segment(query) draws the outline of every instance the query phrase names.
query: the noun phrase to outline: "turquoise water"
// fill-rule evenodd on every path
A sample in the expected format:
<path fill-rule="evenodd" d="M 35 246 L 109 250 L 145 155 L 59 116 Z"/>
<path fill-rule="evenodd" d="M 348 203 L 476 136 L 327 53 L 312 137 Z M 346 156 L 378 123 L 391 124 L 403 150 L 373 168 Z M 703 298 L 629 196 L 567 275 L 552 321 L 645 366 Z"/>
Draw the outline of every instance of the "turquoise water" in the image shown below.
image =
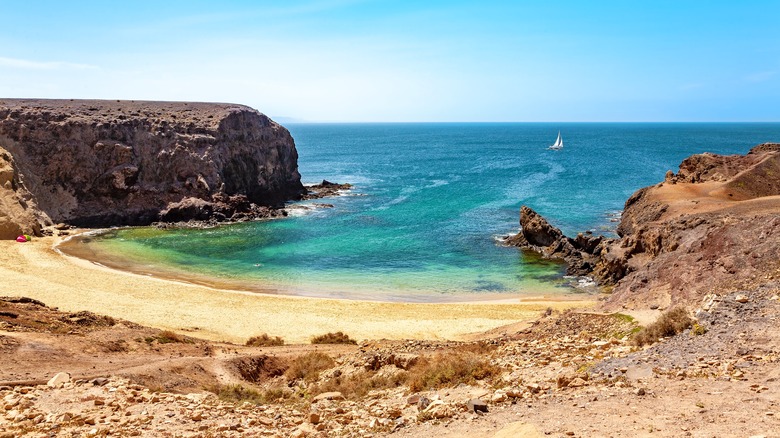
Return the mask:
<path fill-rule="evenodd" d="M 163 231 L 146 228 L 127 229 L 89 240 L 88 246 L 103 258 L 121 259 L 152 272 L 163 268 L 183 277 L 209 278 L 241 288 L 310 296 L 413 301 L 443 301 L 571 292 L 561 264 L 546 262 L 496 243 L 496 236 L 517 232 L 519 205 L 530 205 L 570 235 L 585 230 L 609 234 L 627 197 L 640 187 L 659 182 L 688 155 L 708 151 L 722 154 L 745 153 L 757 143 L 780 140 L 780 124 L 641 124 L 537 123 L 525 124 L 288 124 L 299 151 L 299 168 L 305 184 L 327 180 L 354 184 L 354 189 L 343 196 L 321 200 L 335 207 L 296 211 L 287 219 L 231 225 L 208 230 Z M 560 151 L 547 150 L 560 129 L 566 146 Z"/>

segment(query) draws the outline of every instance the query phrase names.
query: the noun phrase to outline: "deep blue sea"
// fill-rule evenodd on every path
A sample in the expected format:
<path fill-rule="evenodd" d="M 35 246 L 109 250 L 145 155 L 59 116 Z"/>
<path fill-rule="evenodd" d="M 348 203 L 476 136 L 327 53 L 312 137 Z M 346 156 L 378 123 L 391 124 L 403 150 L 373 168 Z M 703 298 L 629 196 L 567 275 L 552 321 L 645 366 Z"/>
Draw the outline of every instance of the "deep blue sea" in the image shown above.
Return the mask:
<path fill-rule="evenodd" d="M 642 123 L 484 123 L 476 124 L 291 124 L 287 126 L 296 141 L 303 183 L 316 183 L 322 180 L 353 184 L 355 188 L 342 196 L 300 204 L 329 203 L 333 208 L 296 209 L 285 219 L 231 225 L 208 230 L 159 230 L 151 228 L 126 229 L 89 241 L 95 258 L 118 261 L 140 272 L 168 272 L 178 277 L 244 289 L 297 295 L 401 301 L 435 301 L 488 299 L 573 292 L 560 264 L 542 261 L 517 249 L 497 245 L 497 237 L 518 231 L 519 206 L 528 204 L 569 235 L 586 230 L 610 234 L 626 199 L 638 188 L 662 181 L 667 170 L 676 170 L 681 160 L 694 153 L 743 154 L 759 143 L 780 140 L 780 124 Z M 561 151 L 548 150 L 560 130 L 565 144 Z"/>

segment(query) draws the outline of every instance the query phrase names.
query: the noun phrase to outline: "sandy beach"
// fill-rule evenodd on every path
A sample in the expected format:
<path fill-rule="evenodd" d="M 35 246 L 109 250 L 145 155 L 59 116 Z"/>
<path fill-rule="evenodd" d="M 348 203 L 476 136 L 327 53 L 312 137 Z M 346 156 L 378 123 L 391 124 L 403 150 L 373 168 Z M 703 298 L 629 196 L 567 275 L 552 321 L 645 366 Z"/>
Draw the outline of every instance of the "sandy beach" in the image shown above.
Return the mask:
<path fill-rule="evenodd" d="M 592 301 L 549 298 L 545 297 L 474 303 L 418 304 L 339 300 L 269 295 L 212 288 L 123 272 L 96 265 L 88 261 L 64 256 L 53 248 L 61 241 L 54 236 L 22 244 L 11 241 L 0 242 L 0 272 L 5 284 L 3 295 L 26 296 L 67 311 L 87 310 L 158 328 L 169 329 L 206 339 L 244 343 L 251 336 L 266 333 L 284 338 L 287 343 L 306 343 L 312 336 L 334 331 L 343 331 L 357 339 L 436 339 L 459 340 L 470 334 L 533 318 L 549 306 L 556 310 L 593 305 Z"/>

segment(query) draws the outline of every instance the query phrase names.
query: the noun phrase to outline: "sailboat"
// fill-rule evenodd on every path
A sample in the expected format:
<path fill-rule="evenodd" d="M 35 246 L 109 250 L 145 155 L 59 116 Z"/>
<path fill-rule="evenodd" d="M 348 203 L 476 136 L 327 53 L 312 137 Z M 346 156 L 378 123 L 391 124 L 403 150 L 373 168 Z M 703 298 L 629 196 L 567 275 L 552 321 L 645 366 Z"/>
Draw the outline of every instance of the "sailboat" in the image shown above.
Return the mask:
<path fill-rule="evenodd" d="M 553 150 L 559 150 L 563 148 L 563 142 L 560 131 L 559 132 L 557 138 L 554 144 L 548 147 L 548 149 Z"/>

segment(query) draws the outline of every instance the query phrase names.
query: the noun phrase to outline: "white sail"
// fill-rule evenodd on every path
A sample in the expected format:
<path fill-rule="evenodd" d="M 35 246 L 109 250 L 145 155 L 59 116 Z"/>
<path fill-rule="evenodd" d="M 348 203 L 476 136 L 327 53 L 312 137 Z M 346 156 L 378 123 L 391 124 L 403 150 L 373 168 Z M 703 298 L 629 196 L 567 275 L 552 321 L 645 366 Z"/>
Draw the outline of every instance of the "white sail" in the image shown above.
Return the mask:
<path fill-rule="evenodd" d="M 555 150 L 562 149 L 563 147 L 563 142 L 560 131 L 559 130 L 558 136 L 554 144 L 549 147 L 549 149 L 553 149 Z"/>

